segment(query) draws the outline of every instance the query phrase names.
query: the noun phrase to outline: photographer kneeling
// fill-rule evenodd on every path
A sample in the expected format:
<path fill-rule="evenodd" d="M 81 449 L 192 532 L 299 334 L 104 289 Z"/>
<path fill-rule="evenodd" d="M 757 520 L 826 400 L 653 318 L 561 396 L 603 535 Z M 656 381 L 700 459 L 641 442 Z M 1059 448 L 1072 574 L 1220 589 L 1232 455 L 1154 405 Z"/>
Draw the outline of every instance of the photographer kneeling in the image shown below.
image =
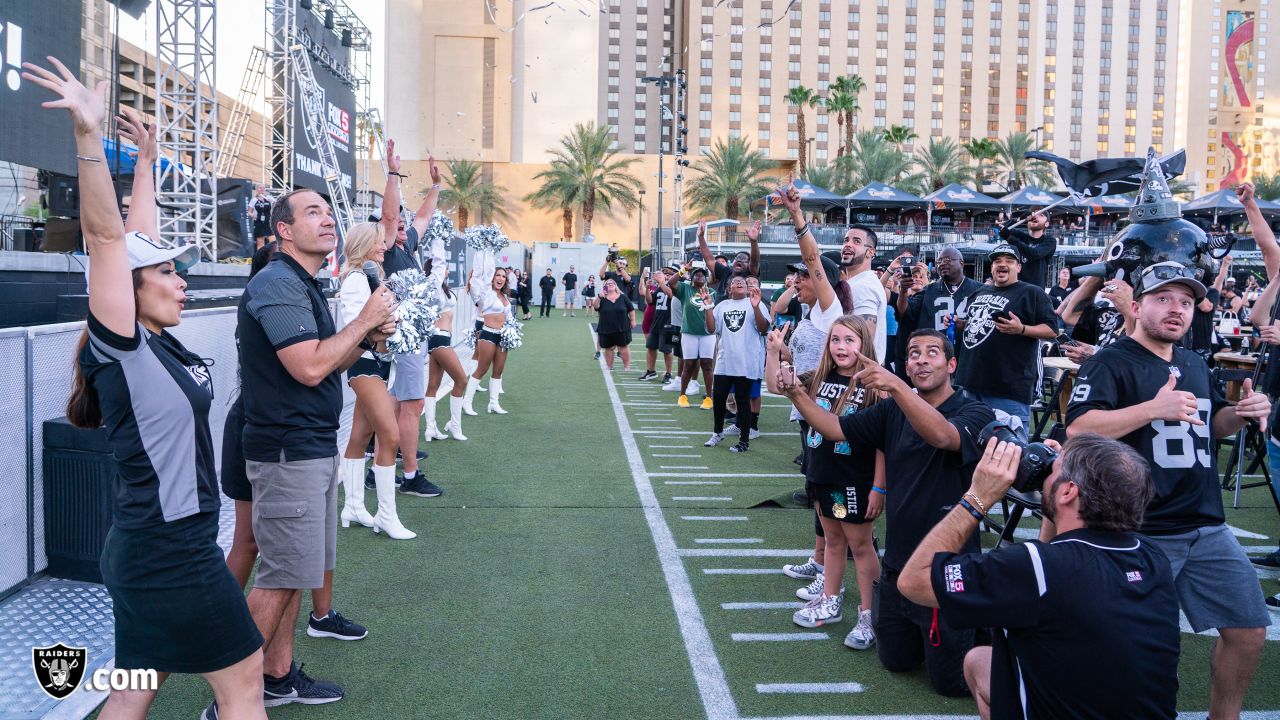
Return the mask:
<path fill-rule="evenodd" d="M 1072 437 L 1043 485 L 1045 523 L 1039 541 L 1005 546 L 991 552 L 957 554 L 978 527 L 986 509 L 998 502 L 1018 478 L 1022 447 L 992 438 L 974 472 L 971 488 L 917 548 L 899 577 L 899 591 L 916 603 L 939 608 L 956 627 L 996 627 L 993 647 L 975 647 L 965 657 L 965 675 L 983 718 L 1071 717 L 1076 718 L 1175 718 L 1179 651 L 1178 601 L 1167 556 L 1137 532 L 1154 491 L 1146 461 L 1126 444 L 1091 433 Z"/>

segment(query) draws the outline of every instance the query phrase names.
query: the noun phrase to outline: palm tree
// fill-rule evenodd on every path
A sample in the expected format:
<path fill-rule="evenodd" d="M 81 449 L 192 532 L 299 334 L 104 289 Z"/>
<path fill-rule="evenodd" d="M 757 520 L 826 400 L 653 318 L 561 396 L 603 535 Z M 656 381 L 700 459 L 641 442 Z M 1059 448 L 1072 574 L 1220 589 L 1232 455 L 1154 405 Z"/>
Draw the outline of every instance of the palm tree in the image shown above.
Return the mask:
<path fill-rule="evenodd" d="M 816 92 L 800 85 L 789 90 L 785 98 L 788 103 L 797 106 L 797 127 L 799 149 L 798 153 L 797 174 L 802 177 L 806 175 L 806 163 L 807 141 L 806 124 L 804 112 L 806 107 L 815 107 L 821 100 Z"/>
<path fill-rule="evenodd" d="M 552 164 L 561 166 L 560 172 L 565 173 L 571 189 L 566 189 L 568 201 L 581 206 L 583 217 L 583 237 L 590 236 L 593 218 L 598 209 L 611 216 L 615 203 L 629 214 L 640 204 L 638 195 L 643 184 L 627 170 L 637 158 L 615 160 L 616 152 L 611 147 L 610 127 L 589 122 L 576 124 L 571 132 L 560 140 L 561 146 L 550 151 L 553 158 Z"/>
<path fill-rule="evenodd" d="M 471 214 L 475 213 L 480 216 L 496 219 L 509 220 L 510 216 L 506 210 L 504 194 L 506 189 L 493 183 L 484 181 L 481 163 L 468 160 L 449 160 L 447 164 L 449 177 L 445 179 L 445 185 L 440 194 L 440 202 L 442 206 L 456 211 L 458 230 L 464 230 L 468 227 Z"/>
<path fill-rule="evenodd" d="M 925 146 L 917 149 L 914 160 L 918 169 L 930 191 L 937 190 L 953 183 L 962 183 L 973 177 L 973 168 L 966 162 L 962 150 L 953 138 L 946 137 L 941 138 L 930 138 Z"/>
<path fill-rule="evenodd" d="M 984 192 L 987 180 L 984 168 L 984 163 L 994 161 L 999 154 L 995 140 L 988 138 L 978 138 L 963 144 L 963 148 L 976 163 L 973 176 L 977 192 Z"/>
<path fill-rule="evenodd" d="M 774 186 L 773 179 L 765 175 L 776 168 L 776 164 L 758 150 L 753 150 L 748 139 L 730 137 L 727 141 L 718 138 L 713 148 L 691 168 L 698 175 L 691 179 L 686 188 L 686 201 L 699 215 L 712 216 L 723 213 L 724 218 L 735 220 L 747 211 L 750 203 L 766 195 Z"/>
<path fill-rule="evenodd" d="M 850 155 L 837 159 L 836 164 L 847 175 L 852 188 L 860 188 L 872 182 L 879 182 L 912 190 L 920 189 L 922 175 L 911 173 L 912 159 L 897 146 L 886 141 L 885 134 L 878 130 L 865 130 L 856 133 Z"/>
<path fill-rule="evenodd" d="M 806 180 L 814 185 L 842 195 L 851 192 L 854 188 L 850 186 L 844 164 L 829 164 L 825 162 L 811 164 L 807 169 Z"/>
<path fill-rule="evenodd" d="M 919 137 L 917 133 L 912 129 L 904 125 L 890 125 L 884 132 L 884 136 L 886 141 L 894 145 L 901 146 L 911 142 Z"/>
<path fill-rule="evenodd" d="M 1267 200 L 1274 200 L 1280 197 L 1280 173 L 1269 175 L 1261 173 L 1256 173 L 1252 179 L 1255 189 L 1255 195 L 1259 198 Z"/>
<path fill-rule="evenodd" d="M 1012 192 L 1020 189 L 1027 185 L 1034 185 L 1042 187 L 1051 187 L 1056 184 L 1055 176 L 1046 163 L 1025 158 L 1025 152 L 1039 150 L 1040 146 L 1032 134 L 1025 132 L 1012 132 L 1003 140 L 996 140 L 997 155 L 997 166 L 1003 171 L 1001 176 L 1008 191 Z"/>
<path fill-rule="evenodd" d="M 838 126 L 838 136 L 840 143 L 836 156 L 840 157 L 847 153 L 845 126 L 849 113 L 853 111 L 856 105 L 856 101 L 853 96 L 838 89 L 833 86 L 823 104 L 829 113 L 835 113 Z"/>
<path fill-rule="evenodd" d="M 572 240 L 575 208 L 576 179 L 566 164 L 559 162 L 553 162 L 550 168 L 535 175 L 535 179 L 544 181 L 539 189 L 525 196 L 524 200 L 535 208 L 547 210 L 559 210 L 562 214 L 562 237 L 566 240 Z"/>
<path fill-rule="evenodd" d="M 857 114 L 860 110 L 859 95 L 866 87 L 866 82 L 857 74 L 837 77 L 832 83 L 831 87 L 833 91 L 837 90 L 848 95 L 852 98 L 852 107 L 848 109 L 845 115 L 844 136 L 843 140 L 844 152 L 846 156 L 852 149 L 855 122 Z"/>

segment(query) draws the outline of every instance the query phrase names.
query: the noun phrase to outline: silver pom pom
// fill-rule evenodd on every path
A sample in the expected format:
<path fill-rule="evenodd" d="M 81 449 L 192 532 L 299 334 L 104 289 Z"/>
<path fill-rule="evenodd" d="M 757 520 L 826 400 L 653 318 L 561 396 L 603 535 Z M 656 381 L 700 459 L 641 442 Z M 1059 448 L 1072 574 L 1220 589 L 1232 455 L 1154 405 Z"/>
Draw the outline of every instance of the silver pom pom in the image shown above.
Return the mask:
<path fill-rule="evenodd" d="M 423 273 L 414 267 L 396 273 L 387 279 L 385 285 L 395 296 L 399 304 L 393 315 L 396 323 L 396 332 L 386 340 L 388 351 L 401 354 L 414 353 L 427 344 L 441 310 L 440 299 L 435 288 Z"/>
<path fill-rule="evenodd" d="M 522 324 L 514 319 L 509 318 L 501 329 L 499 346 L 500 344 L 501 349 L 508 351 L 522 347 L 523 335 Z"/>
<path fill-rule="evenodd" d="M 473 349 L 476 347 L 477 335 L 474 328 L 468 328 L 463 335 L 461 342 L 464 346 Z"/>
<path fill-rule="evenodd" d="M 430 247 L 437 239 L 447 241 L 453 237 L 455 232 L 455 227 L 452 221 L 441 211 L 436 210 L 429 221 L 423 240 L 426 247 Z"/>
<path fill-rule="evenodd" d="M 494 252 L 502 250 L 510 244 L 510 240 L 499 228 L 495 223 L 490 225 L 482 225 L 469 227 L 465 232 L 465 239 L 468 246 L 474 250 Z"/>

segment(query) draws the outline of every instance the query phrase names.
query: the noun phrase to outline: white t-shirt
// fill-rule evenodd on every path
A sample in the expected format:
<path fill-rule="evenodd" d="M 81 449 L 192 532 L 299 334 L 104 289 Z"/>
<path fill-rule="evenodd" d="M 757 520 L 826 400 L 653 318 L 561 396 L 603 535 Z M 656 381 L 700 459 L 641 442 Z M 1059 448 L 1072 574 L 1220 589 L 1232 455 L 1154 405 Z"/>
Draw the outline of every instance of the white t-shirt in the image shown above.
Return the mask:
<path fill-rule="evenodd" d="M 718 340 L 718 346 L 715 370 L 717 375 L 763 379 L 765 351 L 765 337 L 758 329 L 755 322 L 755 311 L 748 298 L 738 300 L 728 299 L 719 303 L 713 310 Z M 767 322 L 770 318 L 766 303 L 762 301 L 759 309 Z"/>
<path fill-rule="evenodd" d="M 834 297 L 830 306 L 824 312 L 819 301 L 810 307 L 806 306 L 808 313 L 798 324 L 792 333 L 789 346 L 792 356 L 792 364 L 797 375 L 816 370 L 825 349 L 827 335 L 836 321 L 844 314 L 840 302 Z M 791 421 L 801 420 L 801 414 L 793 408 L 791 412 Z"/>
<path fill-rule="evenodd" d="M 885 289 L 874 272 L 869 269 L 846 280 L 852 299 L 852 308 L 850 314 L 860 316 L 874 316 L 876 320 L 874 343 L 877 360 L 882 364 L 886 363 L 887 331 L 886 323 L 887 301 Z"/>

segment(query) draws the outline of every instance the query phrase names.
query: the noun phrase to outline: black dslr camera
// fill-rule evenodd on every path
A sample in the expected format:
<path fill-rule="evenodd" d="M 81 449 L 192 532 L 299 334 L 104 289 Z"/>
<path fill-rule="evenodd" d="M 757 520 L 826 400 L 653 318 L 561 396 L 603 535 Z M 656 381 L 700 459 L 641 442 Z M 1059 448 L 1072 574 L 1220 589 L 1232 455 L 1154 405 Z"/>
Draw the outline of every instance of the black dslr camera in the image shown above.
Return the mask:
<path fill-rule="evenodd" d="M 1035 492 L 1040 491 L 1046 478 L 1052 473 L 1053 465 L 1059 454 L 1042 442 L 1028 443 L 1021 440 L 1008 426 L 997 419 L 984 427 L 979 436 L 979 446 L 985 449 L 991 438 L 995 437 L 999 441 L 1011 443 L 1021 448 L 1022 454 L 1012 488 L 1021 493 Z"/>

